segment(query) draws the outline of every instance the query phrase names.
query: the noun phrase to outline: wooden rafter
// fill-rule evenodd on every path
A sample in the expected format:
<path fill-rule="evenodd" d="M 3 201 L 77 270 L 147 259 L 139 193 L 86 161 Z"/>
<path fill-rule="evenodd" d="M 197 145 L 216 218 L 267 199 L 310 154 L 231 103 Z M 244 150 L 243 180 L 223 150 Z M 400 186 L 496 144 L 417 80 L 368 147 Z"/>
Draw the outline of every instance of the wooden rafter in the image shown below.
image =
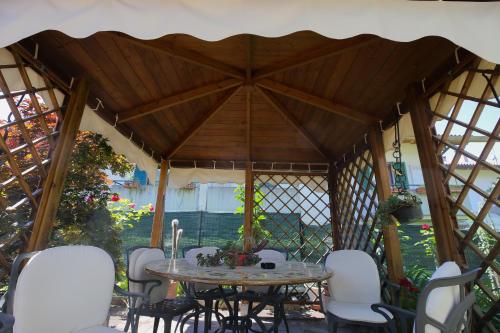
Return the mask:
<path fill-rule="evenodd" d="M 123 112 L 119 114 L 119 123 L 122 123 L 148 115 L 157 112 L 162 111 L 170 107 L 177 105 L 212 94 L 226 90 L 237 86 L 241 84 L 241 80 L 231 79 L 227 79 L 216 83 L 212 83 L 182 92 L 166 97 L 160 99 Z"/>
<path fill-rule="evenodd" d="M 327 160 L 329 155 L 327 150 L 319 143 L 315 139 L 296 118 L 293 114 L 286 109 L 277 99 L 268 92 L 258 87 L 257 86 L 257 90 L 272 107 L 302 135 L 314 148 L 317 151 Z"/>
<path fill-rule="evenodd" d="M 238 69 L 234 67 L 208 57 L 197 52 L 181 48 L 170 42 L 161 39 L 149 41 L 145 41 L 121 34 L 113 33 L 109 33 L 115 38 L 121 39 L 138 46 L 155 51 L 163 53 L 175 58 L 206 68 L 210 69 L 231 77 L 239 79 L 244 79 L 246 75 Z"/>
<path fill-rule="evenodd" d="M 335 56 L 369 45 L 378 40 L 376 37 L 370 36 L 360 39 L 348 40 L 340 48 L 337 41 L 329 43 L 319 48 L 309 49 L 289 58 L 271 65 L 264 67 L 254 73 L 254 79 L 259 80 L 272 75 L 298 67 L 306 65 L 316 61 Z"/>
<path fill-rule="evenodd" d="M 266 89 L 311 105 L 332 113 L 351 119 L 364 124 L 376 123 L 378 119 L 370 114 L 361 112 L 338 103 L 333 102 L 325 98 L 313 95 L 298 89 L 290 87 L 281 83 L 267 79 L 262 80 L 257 82 L 257 85 Z"/>
<path fill-rule="evenodd" d="M 241 89 L 241 87 L 239 87 L 228 93 L 217 102 L 212 109 L 208 112 L 191 126 L 185 133 L 176 145 L 176 146 L 169 151 L 165 154 L 167 159 L 169 159 L 183 147 L 200 129 L 200 128 L 214 116 L 216 112 L 223 108 L 231 98 L 237 94 Z"/>

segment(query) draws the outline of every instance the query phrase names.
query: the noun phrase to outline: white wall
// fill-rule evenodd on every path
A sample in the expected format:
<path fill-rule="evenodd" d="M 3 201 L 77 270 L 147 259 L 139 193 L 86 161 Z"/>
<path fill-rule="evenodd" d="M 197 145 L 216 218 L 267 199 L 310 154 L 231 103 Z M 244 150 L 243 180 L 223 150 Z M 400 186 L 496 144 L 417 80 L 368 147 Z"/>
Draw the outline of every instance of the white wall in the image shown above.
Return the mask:
<path fill-rule="evenodd" d="M 424 186 L 424 182 L 417 150 L 416 144 L 406 143 L 401 145 L 402 156 L 402 160 L 406 165 L 410 187 L 411 191 Z M 490 193 L 492 185 L 496 184 L 498 175 L 491 170 L 483 169 L 479 172 L 474 184 L 487 193 Z M 472 190 L 470 190 L 464 201 L 464 206 L 476 214 L 478 214 L 485 201 L 483 197 Z M 489 223 L 497 229 L 495 230 L 500 230 L 500 210 L 493 208 L 485 221 Z M 426 195 L 418 195 L 423 201 L 422 207 L 424 214 L 428 216 L 430 213 Z M 456 173 L 460 176 L 467 179 L 472 169 L 463 169 L 457 168 Z M 391 150 L 386 152 L 386 158 L 389 163 L 396 161 L 392 155 L 393 151 Z M 451 178 L 450 185 L 463 186 L 460 182 Z M 465 218 L 464 214 L 459 211 L 459 215 Z"/>

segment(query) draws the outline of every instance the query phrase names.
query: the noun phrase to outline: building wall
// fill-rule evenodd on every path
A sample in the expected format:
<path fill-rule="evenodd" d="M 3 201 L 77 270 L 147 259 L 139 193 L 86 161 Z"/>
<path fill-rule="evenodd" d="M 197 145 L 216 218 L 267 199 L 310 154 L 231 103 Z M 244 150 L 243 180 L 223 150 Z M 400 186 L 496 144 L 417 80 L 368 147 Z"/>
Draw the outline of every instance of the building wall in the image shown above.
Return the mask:
<path fill-rule="evenodd" d="M 401 148 L 403 161 L 406 165 L 408 181 L 410 186 L 410 190 L 414 191 L 425 186 L 422 173 L 416 145 L 409 143 L 404 143 Z M 497 182 L 497 175 L 490 170 L 482 169 L 479 173 L 474 184 L 487 193 L 491 193 L 491 187 Z M 470 191 L 464 201 L 464 206 L 476 214 L 478 214 L 485 201 L 482 196 L 473 191 Z M 500 209 L 492 209 L 486 221 L 500 231 Z M 423 200 L 422 208 L 425 216 L 430 215 L 426 194 L 417 194 Z M 467 179 L 471 172 L 471 169 L 463 169 L 457 168 L 456 173 L 466 179 Z M 386 158 L 389 163 L 396 161 L 392 155 L 393 151 L 391 150 L 386 152 Z M 450 185 L 462 186 L 462 183 L 455 179 L 451 179 Z M 466 219 L 465 215 L 459 212 L 459 219 Z"/>

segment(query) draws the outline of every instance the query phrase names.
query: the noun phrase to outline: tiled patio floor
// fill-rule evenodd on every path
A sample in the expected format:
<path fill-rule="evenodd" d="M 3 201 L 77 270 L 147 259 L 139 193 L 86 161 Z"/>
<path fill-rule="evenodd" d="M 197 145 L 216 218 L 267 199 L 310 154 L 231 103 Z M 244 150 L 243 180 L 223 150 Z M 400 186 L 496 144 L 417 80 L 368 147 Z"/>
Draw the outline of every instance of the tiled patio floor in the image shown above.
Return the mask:
<path fill-rule="evenodd" d="M 321 314 L 315 313 L 312 315 L 308 312 L 308 318 L 304 319 L 292 318 L 288 320 L 290 331 L 290 333 L 327 333 L 327 325 Z M 125 319 L 124 312 L 120 309 L 114 309 L 110 318 L 109 326 L 122 330 L 125 324 Z M 153 318 L 142 317 L 140 321 L 139 329 L 139 333 L 153 333 Z M 351 328 L 340 328 L 338 333 L 351 333 L 361 331 Z M 192 321 L 185 328 L 185 333 L 193 333 Z M 198 333 L 202 333 L 203 329 L 204 317 L 200 318 Z M 212 328 L 211 332 L 218 328 L 218 323 L 214 320 L 212 322 Z M 285 333 L 286 331 L 284 325 L 282 324 L 279 329 L 279 333 Z M 163 333 L 163 323 L 161 320 L 158 332 Z M 176 323 L 172 323 L 172 333 L 174 328 Z M 263 313 L 264 316 L 271 315 L 270 313 Z M 270 320 L 264 323 L 270 323 Z"/>

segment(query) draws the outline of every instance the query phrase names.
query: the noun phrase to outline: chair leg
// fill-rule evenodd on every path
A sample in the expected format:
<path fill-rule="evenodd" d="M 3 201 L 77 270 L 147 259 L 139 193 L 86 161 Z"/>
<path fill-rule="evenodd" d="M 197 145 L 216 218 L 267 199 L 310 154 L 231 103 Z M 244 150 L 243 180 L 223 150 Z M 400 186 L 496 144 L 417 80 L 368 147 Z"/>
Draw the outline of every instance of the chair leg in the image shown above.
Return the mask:
<path fill-rule="evenodd" d="M 284 307 L 284 303 L 281 303 L 280 306 L 281 316 L 282 314 L 284 325 L 285 323 L 286 332 L 289 333 L 290 333 L 288 324 L 286 316 L 285 308 Z"/>
<path fill-rule="evenodd" d="M 172 318 L 168 317 L 170 318 L 164 318 L 164 333 L 170 333 L 171 331 L 171 324 Z"/>
<path fill-rule="evenodd" d="M 133 325 L 132 326 L 132 333 L 138 333 L 138 329 L 140 317 L 139 315 L 136 315 L 134 321 Z"/>
<path fill-rule="evenodd" d="M 154 320 L 153 333 L 157 333 L 158 328 L 160 320 L 160 318 L 159 317 L 155 317 Z"/>
<path fill-rule="evenodd" d="M 211 325 L 212 301 L 205 301 L 205 305 L 206 309 L 205 308 L 204 325 L 204 333 L 208 333 Z"/>
<path fill-rule="evenodd" d="M 278 333 L 279 328 L 279 324 L 278 326 L 280 320 L 281 310 L 279 304 L 274 304 L 273 308 L 274 312 L 274 333 Z"/>
<path fill-rule="evenodd" d="M 331 333 L 337 333 L 338 327 L 338 322 L 334 320 L 332 320 L 331 329 Z"/>
<path fill-rule="evenodd" d="M 128 332 L 129 329 L 131 324 L 131 319 L 132 315 L 130 309 L 127 314 L 127 316 L 126 323 L 124 328 L 124 332 Z"/>
<path fill-rule="evenodd" d="M 197 309 L 196 312 L 194 319 L 193 331 L 194 333 L 198 333 L 199 316 L 199 312 L 200 313 Z M 183 333 L 182 331 L 181 333 Z"/>

